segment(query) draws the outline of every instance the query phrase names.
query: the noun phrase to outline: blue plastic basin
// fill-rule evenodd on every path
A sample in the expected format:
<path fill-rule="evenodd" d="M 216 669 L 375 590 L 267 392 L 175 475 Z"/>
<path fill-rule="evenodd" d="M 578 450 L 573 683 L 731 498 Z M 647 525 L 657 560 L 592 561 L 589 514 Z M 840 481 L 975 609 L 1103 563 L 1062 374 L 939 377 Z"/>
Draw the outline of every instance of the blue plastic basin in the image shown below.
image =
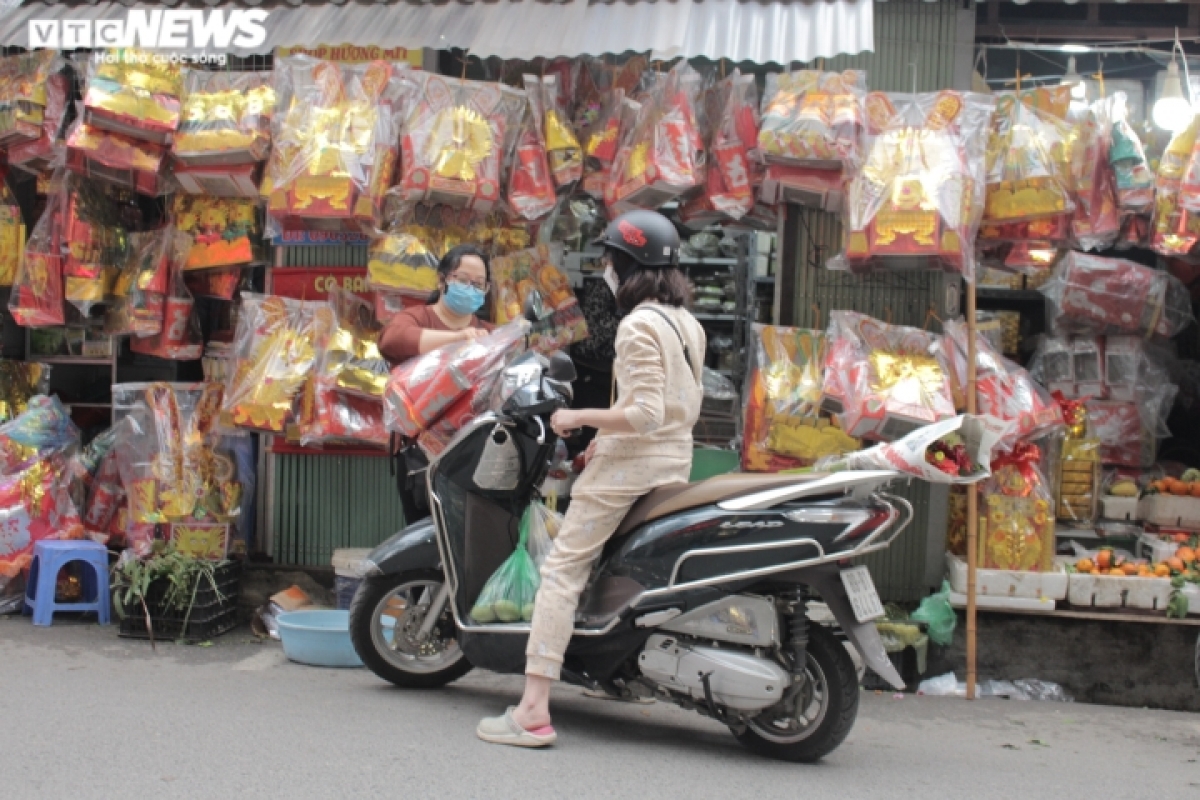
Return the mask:
<path fill-rule="evenodd" d="M 291 660 L 303 664 L 326 667 L 361 667 L 362 663 L 354 649 L 349 633 L 349 612 L 344 610 L 308 610 L 281 614 L 277 619 L 279 632 L 285 654 Z"/>

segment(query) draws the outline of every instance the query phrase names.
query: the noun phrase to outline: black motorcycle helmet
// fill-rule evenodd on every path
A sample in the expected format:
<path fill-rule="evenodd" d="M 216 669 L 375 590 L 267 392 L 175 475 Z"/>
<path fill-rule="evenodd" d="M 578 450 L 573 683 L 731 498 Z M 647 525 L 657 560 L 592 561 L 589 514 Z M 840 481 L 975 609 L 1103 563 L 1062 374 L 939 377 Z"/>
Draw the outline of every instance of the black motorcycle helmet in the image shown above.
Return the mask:
<path fill-rule="evenodd" d="M 673 224 L 664 216 L 654 211 L 636 210 L 621 215 L 611 221 L 603 233 L 593 244 L 623 252 L 644 268 L 666 268 L 678 266 L 680 237 Z"/>

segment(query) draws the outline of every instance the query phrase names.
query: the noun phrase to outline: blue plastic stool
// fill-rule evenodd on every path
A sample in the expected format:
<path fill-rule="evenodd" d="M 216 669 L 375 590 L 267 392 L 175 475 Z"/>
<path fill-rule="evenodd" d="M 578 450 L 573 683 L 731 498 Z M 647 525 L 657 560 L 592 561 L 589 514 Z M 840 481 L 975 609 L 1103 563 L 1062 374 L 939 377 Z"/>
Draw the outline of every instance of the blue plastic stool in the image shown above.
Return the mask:
<path fill-rule="evenodd" d="M 32 613 L 34 626 L 50 626 L 55 611 L 96 611 L 100 625 L 109 625 L 111 608 L 108 575 L 108 557 L 106 548 L 98 543 L 84 540 L 44 540 L 36 542 L 27 585 L 24 608 L 25 613 Z M 71 562 L 83 562 L 91 568 L 81 571 L 82 596 L 86 602 L 72 603 L 55 603 L 57 577 L 62 567 Z"/>

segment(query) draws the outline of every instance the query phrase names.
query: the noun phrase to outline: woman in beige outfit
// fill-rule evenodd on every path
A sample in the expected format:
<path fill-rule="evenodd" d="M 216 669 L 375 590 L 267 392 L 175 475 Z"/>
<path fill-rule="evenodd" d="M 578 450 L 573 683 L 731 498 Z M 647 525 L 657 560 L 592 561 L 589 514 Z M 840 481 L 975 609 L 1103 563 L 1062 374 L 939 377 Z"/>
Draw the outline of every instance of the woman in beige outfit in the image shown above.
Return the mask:
<path fill-rule="evenodd" d="M 620 400 L 609 410 L 562 410 L 553 415 L 552 426 L 561 437 L 585 426 L 599 431 L 588 453 L 588 464 L 572 491 L 572 501 L 552 550 L 542 568 L 527 651 L 526 684 L 521 703 L 500 717 L 483 719 L 476 732 L 484 741 L 530 747 L 551 745 L 557 737 L 550 724 L 549 697 L 551 684 L 559 678 L 564 655 L 573 631 L 576 607 L 596 559 L 633 504 L 655 487 L 688 481 L 692 459 L 692 430 L 698 418 L 703 395 L 701 369 L 706 346 L 705 331 L 685 307 L 690 302 L 690 285 L 677 266 L 679 238 L 672 224 L 656 212 L 638 211 L 614 219 L 598 242 L 605 247 L 606 279 L 616 294 L 618 306 L 629 312 L 617 330 L 614 372 Z"/>

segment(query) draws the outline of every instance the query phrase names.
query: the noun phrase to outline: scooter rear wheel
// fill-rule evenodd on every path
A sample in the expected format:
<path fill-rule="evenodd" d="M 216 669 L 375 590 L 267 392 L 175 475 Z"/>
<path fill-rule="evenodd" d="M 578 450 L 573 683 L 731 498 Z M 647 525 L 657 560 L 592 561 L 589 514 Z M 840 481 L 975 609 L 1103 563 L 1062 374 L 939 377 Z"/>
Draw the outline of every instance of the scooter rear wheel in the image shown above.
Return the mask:
<path fill-rule="evenodd" d="M 854 663 L 844 646 L 825 628 L 819 625 L 811 625 L 807 648 L 807 682 L 797 697 L 761 712 L 736 737 L 740 743 L 756 753 L 775 759 L 803 763 L 815 762 L 838 747 L 847 736 L 856 718 L 860 692 Z"/>
<path fill-rule="evenodd" d="M 448 604 L 427 638 L 422 640 L 417 634 L 424 619 L 424 610 L 445 580 L 442 574 L 431 569 L 365 579 L 357 591 L 350 607 L 350 634 L 355 649 L 365 665 L 381 678 L 403 688 L 440 688 L 465 675 L 473 667 L 458 646 L 453 619 Z"/>

